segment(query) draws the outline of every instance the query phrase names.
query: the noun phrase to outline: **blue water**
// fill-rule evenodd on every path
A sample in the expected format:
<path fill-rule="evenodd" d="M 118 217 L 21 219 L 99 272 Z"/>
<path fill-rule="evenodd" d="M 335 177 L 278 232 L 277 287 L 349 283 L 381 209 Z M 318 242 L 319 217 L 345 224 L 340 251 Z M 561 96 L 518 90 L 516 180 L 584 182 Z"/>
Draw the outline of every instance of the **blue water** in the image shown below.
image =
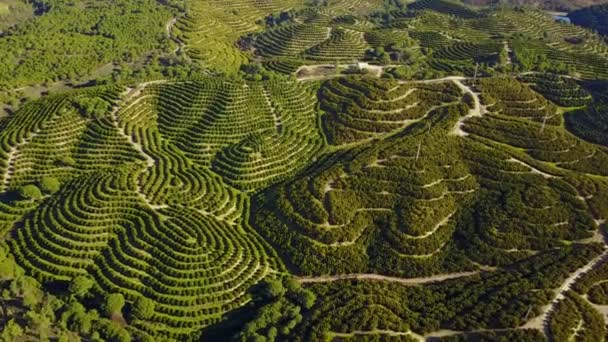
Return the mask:
<path fill-rule="evenodd" d="M 563 22 L 571 23 L 571 21 L 569 17 L 567 16 L 553 15 L 553 18 L 557 21 L 565 21 Z"/>

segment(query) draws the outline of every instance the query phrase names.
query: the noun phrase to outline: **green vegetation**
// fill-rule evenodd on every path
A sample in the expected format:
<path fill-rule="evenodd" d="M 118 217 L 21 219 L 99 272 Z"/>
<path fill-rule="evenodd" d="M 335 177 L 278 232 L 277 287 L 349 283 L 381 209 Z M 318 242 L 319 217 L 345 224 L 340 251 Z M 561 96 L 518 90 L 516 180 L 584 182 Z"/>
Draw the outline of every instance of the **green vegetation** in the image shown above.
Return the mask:
<path fill-rule="evenodd" d="M 20 3 L 8 1 L 11 19 L 0 23 L 0 102 L 7 115 L 0 120 L 0 340 L 103 341 L 470 341 L 600 341 L 608 335 L 603 311 L 608 303 L 608 251 L 604 238 L 608 213 L 608 48 L 604 38 L 589 29 L 558 22 L 542 11 L 520 6 L 473 7 L 454 0 L 304 0 L 170 1 L 58 1 Z"/>
<path fill-rule="evenodd" d="M 601 5 L 592 6 L 579 9 L 568 14 L 568 16 L 572 21 L 573 23 L 598 32 L 599 33 L 604 35 L 608 35 L 608 5 L 604 4 L 599 4 Z"/>
<path fill-rule="evenodd" d="M 171 18 L 173 9 L 153 1 L 142 0 L 122 1 L 118 3 L 77 1 L 69 2 L 52 0 L 43 2 L 33 2 L 32 5 L 37 15 L 20 23 L 0 37 L 0 89 L 18 88 L 20 86 L 60 80 L 69 80 L 73 82 L 90 74 L 97 68 L 112 62 L 120 62 L 133 63 L 153 51 L 167 50 L 167 44 L 164 37 L 165 23 Z"/>
<path fill-rule="evenodd" d="M 3 2 L 0 2 L 0 15 L 5 15 L 10 13 L 10 9 L 8 4 Z"/>
<path fill-rule="evenodd" d="M 41 198 L 42 194 L 39 188 L 34 185 L 28 185 L 21 187 L 19 190 L 19 195 L 21 199 L 28 200 L 37 200 Z"/>

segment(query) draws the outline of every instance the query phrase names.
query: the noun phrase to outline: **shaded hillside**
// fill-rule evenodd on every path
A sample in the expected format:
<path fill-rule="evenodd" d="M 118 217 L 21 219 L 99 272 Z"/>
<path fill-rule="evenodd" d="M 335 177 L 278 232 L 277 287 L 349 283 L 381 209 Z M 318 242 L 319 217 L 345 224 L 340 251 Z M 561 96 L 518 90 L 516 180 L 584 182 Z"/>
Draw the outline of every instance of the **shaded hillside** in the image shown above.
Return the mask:
<path fill-rule="evenodd" d="M 548 10 L 569 11 L 589 6 L 605 3 L 607 1 L 601 0 L 509 0 L 507 1 L 501 1 L 511 4 L 520 5 L 527 5 Z M 475 5 L 483 5 L 496 4 L 502 2 L 498 0 L 463 0 L 464 3 Z"/>
<path fill-rule="evenodd" d="M 577 25 L 585 27 L 590 29 L 595 30 L 604 35 L 608 35 L 608 2 L 606 4 L 588 7 L 575 11 L 569 14 L 569 16 L 573 22 Z"/>

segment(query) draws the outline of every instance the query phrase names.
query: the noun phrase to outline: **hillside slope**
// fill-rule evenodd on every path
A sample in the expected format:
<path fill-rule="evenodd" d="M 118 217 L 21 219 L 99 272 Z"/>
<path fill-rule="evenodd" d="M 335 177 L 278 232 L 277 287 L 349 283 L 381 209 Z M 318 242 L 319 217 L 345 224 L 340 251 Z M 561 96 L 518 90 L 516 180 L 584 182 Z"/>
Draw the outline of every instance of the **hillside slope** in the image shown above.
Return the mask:
<path fill-rule="evenodd" d="M 463 0 L 464 3 L 475 5 L 486 5 L 504 2 L 515 5 L 526 5 L 534 7 L 541 8 L 548 10 L 564 11 L 568 11 L 594 5 L 605 3 L 605 0 L 510 0 L 506 1 L 492 0 Z"/>
<path fill-rule="evenodd" d="M 608 3 L 600 5 L 587 7 L 570 13 L 569 16 L 574 24 L 594 30 L 603 35 L 608 35 Z"/>

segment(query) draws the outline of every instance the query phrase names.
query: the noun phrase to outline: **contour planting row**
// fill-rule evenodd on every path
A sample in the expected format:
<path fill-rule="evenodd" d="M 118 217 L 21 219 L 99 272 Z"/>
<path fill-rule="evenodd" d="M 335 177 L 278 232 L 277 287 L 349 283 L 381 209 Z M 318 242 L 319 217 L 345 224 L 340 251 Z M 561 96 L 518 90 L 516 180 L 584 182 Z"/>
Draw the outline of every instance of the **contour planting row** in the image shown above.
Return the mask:
<path fill-rule="evenodd" d="M 261 34 L 256 38 L 255 45 L 257 53 L 264 57 L 294 57 L 300 55 L 306 50 L 328 39 L 332 28 L 309 24 L 296 24 L 288 26 L 280 26 L 274 29 L 265 32 Z"/>
<path fill-rule="evenodd" d="M 591 94 L 581 87 L 575 79 L 552 74 L 530 74 L 520 77 L 523 83 L 531 84 L 532 89 L 540 93 L 546 98 L 559 105 L 565 107 L 577 107 L 584 106 L 592 102 Z"/>
<path fill-rule="evenodd" d="M 142 295 L 156 302 L 154 315 L 148 321 L 134 322 L 134 326 L 172 338 L 178 338 L 218 321 L 225 312 L 235 309 L 248 301 L 247 289 L 269 273 L 270 268 L 280 270 L 281 266 L 268 256 L 266 248 L 246 226 L 237 227 L 185 207 L 164 209 L 158 212 L 151 210 L 131 188 L 132 176 L 125 172 L 113 172 L 105 171 L 80 178 L 43 204 L 23 222 L 23 228 L 15 232 L 11 245 L 18 262 L 41 281 L 68 280 L 75 276 L 83 274 L 94 277 L 98 292 L 120 292 L 131 302 Z"/>
<path fill-rule="evenodd" d="M 176 23 L 175 27 L 179 31 L 177 37 L 186 43 L 186 53 L 193 59 L 201 64 L 210 68 L 226 72 L 237 72 L 241 64 L 247 63 L 248 57 L 239 50 L 235 44 L 241 36 L 254 32 L 261 28 L 255 23 L 270 14 L 286 10 L 298 5 L 295 1 L 275 1 L 241 0 L 231 2 L 230 8 L 225 7 L 225 2 L 214 0 L 193 3 L 187 14 Z"/>
<path fill-rule="evenodd" d="M 151 169 L 167 167 L 160 175 L 171 175 L 158 180 L 148 179 L 144 190 L 156 183 L 154 193 L 167 193 L 158 184 L 172 180 L 179 187 L 184 180 L 180 181 L 178 168 L 194 170 L 210 166 L 230 184 L 244 190 L 253 190 L 284 178 L 300 170 L 321 146 L 322 141 L 316 125 L 315 102 L 314 95 L 303 85 L 293 82 L 286 83 L 266 82 L 236 82 L 209 79 L 204 81 L 150 86 L 141 97 L 128 104 L 120 115 L 125 121 L 125 127 L 128 135 L 139 136 L 134 140 L 155 160 L 160 161 Z M 186 187 L 177 198 L 204 198 L 198 191 L 194 192 Z M 139 121 L 142 128 L 148 131 L 136 130 Z M 161 161 L 170 155 L 174 161 Z"/>
<path fill-rule="evenodd" d="M 470 43 L 457 43 L 436 51 L 432 54 L 434 58 L 453 60 L 472 59 L 477 62 L 482 62 L 495 61 L 499 51 L 503 48 L 503 44 L 493 43 L 480 44 Z"/>
<path fill-rule="evenodd" d="M 476 11 L 465 6 L 454 2 L 442 0 L 420 0 L 412 3 L 408 5 L 408 8 L 414 10 L 432 10 L 440 13 L 449 15 L 465 19 L 473 19 L 477 18 L 482 15 Z"/>
<path fill-rule="evenodd" d="M 0 153 L 4 154 L 4 165 L 0 169 L 3 173 L 2 186 L 4 190 L 36 182 L 46 175 L 61 178 L 68 178 L 82 170 L 109 164 L 116 158 L 129 160 L 129 152 L 122 150 L 108 150 L 109 146 L 120 145 L 120 141 L 111 141 L 112 128 L 103 126 L 108 123 L 102 118 L 105 113 L 100 114 L 98 120 L 93 121 L 75 104 L 76 100 L 83 98 L 95 98 L 109 106 L 109 102 L 117 96 L 118 87 L 101 87 L 86 91 L 80 91 L 52 97 L 31 103 L 13 116 L 2 122 L 3 128 L 0 137 L 4 143 Z M 89 139 L 91 135 L 98 135 L 93 143 Z M 88 152 L 89 144 L 96 144 Z M 96 155 L 103 155 L 103 158 L 96 159 Z M 103 138 L 98 136 L 104 134 Z"/>
<path fill-rule="evenodd" d="M 503 77 L 495 78 L 484 78 L 474 85 L 481 93 L 481 100 L 483 105 L 487 106 L 487 110 L 494 113 L 499 113 L 503 115 L 522 118 L 550 125 L 560 125 L 563 121 L 561 116 L 557 115 L 557 109 L 555 105 L 544 98 L 524 84 L 514 79 Z"/>
<path fill-rule="evenodd" d="M 243 199 L 239 196 L 222 181 L 220 177 L 212 174 L 207 167 L 196 164 L 171 142 L 161 135 L 158 130 L 157 114 L 155 105 L 157 101 L 150 95 L 144 95 L 126 104 L 118 113 L 118 120 L 117 124 L 130 141 L 129 142 L 140 154 L 146 161 L 143 170 L 136 180 L 138 190 L 150 205 L 160 207 L 170 205 L 187 206 L 223 219 L 230 222 L 239 217 Z"/>
<path fill-rule="evenodd" d="M 488 139 L 512 146 L 517 149 L 538 160 L 566 169 L 597 175 L 608 176 L 608 172 L 604 166 L 608 160 L 608 154 L 602 149 L 585 142 L 568 133 L 561 127 L 546 126 L 543 130 L 543 125 L 538 123 L 531 123 L 526 120 L 510 118 L 499 115 L 489 114 L 481 118 L 474 118 L 465 122 L 464 131 Z"/>
<path fill-rule="evenodd" d="M 374 143 L 373 148 L 356 152 L 351 155 L 336 154 L 335 163 L 317 172 L 300 178 L 272 190 L 256 208 L 254 225 L 271 241 L 282 248 L 291 263 L 297 266 L 300 272 L 307 274 L 374 272 L 413 276 L 441 270 L 441 262 L 449 251 L 449 240 L 455 226 L 459 203 L 463 203 L 475 193 L 476 185 L 466 168 L 455 160 L 457 154 L 434 149 L 439 144 L 449 146 L 442 137 L 446 134 L 438 129 L 425 134 L 427 125 L 421 123 L 415 129 L 421 133 L 411 138 L 396 137 Z M 446 115 L 457 117 L 457 108 L 439 108 L 431 115 L 439 117 Z M 422 145 L 418 145 L 419 139 L 425 140 Z"/>
<path fill-rule="evenodd" d="M 64 96 L 54 96 L 41 101 L 33 102 L 25 106 L 9 119 L 0 121 L 0 174 L 2 178 L 2 190 L 4 191 L 8 188 L 12 174 L 15 171 L 13 165 L 15 156 L 20 145 L 27 143 L 28 139 L 42 128 L 42 124 L 56 115 L 61 109 L 69 104 L 69 100 Z"/>
<path fill-rule="evenodd" d="M 337 60 L 350 61 L 363 59 L 368 46 L 363 37 L 363 32 L 346 29 L 337 28 L 332 30 L 329 39 L 319 44 L 312 47 L 305 52 L 305 58 L 316 61 L 327 61 L 332 62 Z"/>
<path fill-rule="evenodd" d="M 342 78 L 329 81 L 323 86 L 320 92 L 321 100 L 321 109 L 325 111 L 323 118 L 323 124 L 330 143 L 338 145 L 375 137 L 381 134 L 389 133 L 405 127 L 422 118 L 433 108 L 442 104 L 456 101 L 461 98 L 461 92 L 453 83 L 449 82 L 434 84 L 398 84 L 397 82 L 370 78 Z"/>

